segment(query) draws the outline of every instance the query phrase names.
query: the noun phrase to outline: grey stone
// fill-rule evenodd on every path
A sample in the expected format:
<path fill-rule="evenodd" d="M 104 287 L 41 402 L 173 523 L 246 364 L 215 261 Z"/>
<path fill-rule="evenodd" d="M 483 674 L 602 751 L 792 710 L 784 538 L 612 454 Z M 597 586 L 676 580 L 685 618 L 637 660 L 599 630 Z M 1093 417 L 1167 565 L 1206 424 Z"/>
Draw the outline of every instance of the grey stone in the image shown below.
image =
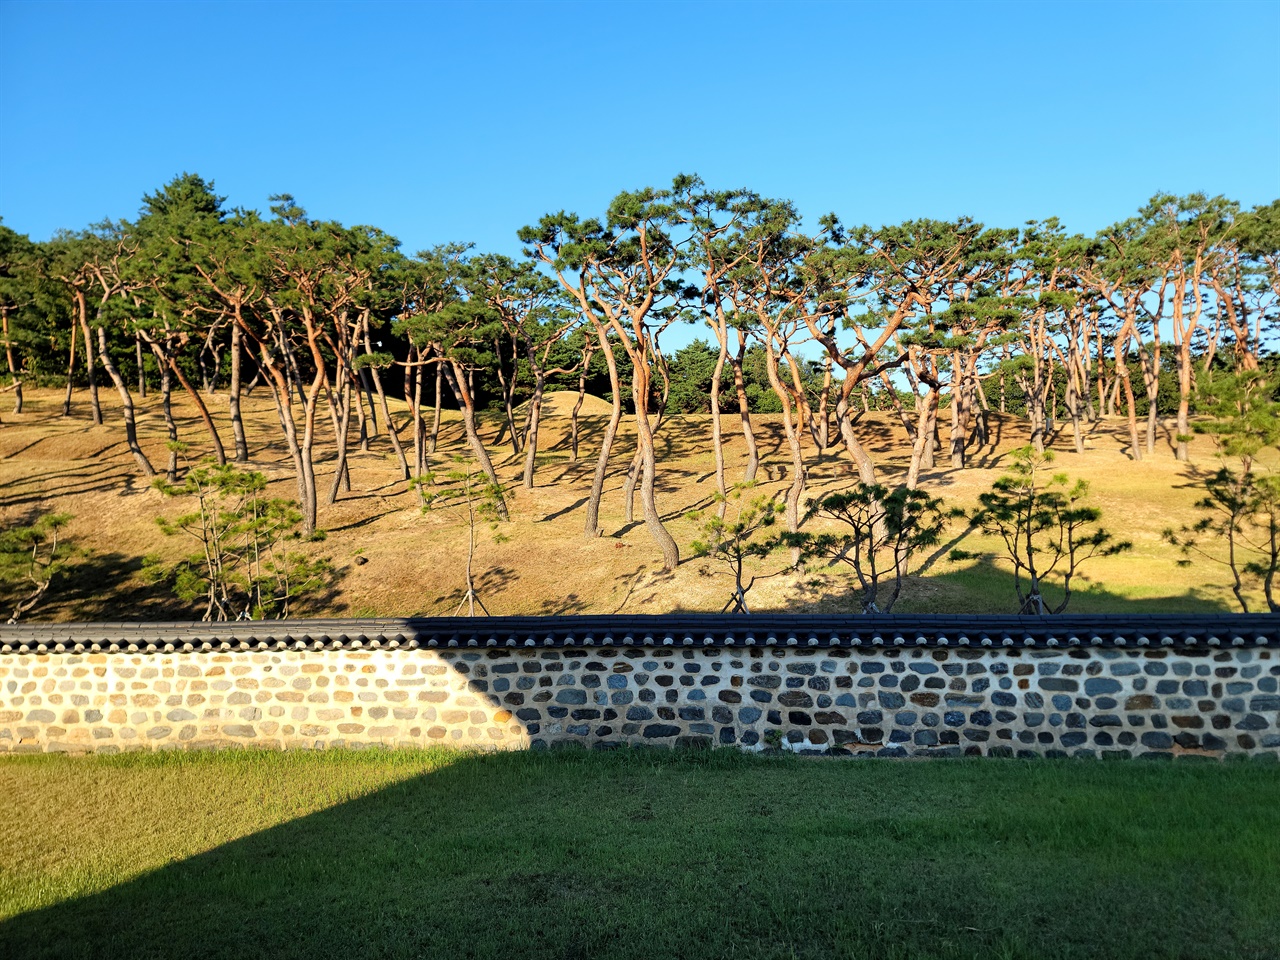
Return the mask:
<path fill-rule="evenodd" d="M 663 724 L 650 724 L 643 729 L 643 737 L 653 739 L 672 737 L 680 735 L 681 731 L 679 727 L 673 725 Z"/>
<path fill-rule="evenodd" d="M 1093 697 L 1105 694 L 1119 692 L 1122 688 L 1120 682 L 1110 678 L 1095 677 L 1085 680 L 1084 691 L 1086 696 Z"/>

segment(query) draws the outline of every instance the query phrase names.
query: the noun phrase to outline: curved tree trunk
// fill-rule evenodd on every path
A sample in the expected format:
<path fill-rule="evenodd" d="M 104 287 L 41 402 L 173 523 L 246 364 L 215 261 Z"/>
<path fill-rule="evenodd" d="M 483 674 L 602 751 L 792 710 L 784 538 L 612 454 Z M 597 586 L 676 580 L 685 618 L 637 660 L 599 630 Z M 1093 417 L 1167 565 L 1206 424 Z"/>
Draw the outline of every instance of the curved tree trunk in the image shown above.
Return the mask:
<path fill-rule="evenodd" d="M 337 462 L 327 501 L 328 505 L 336 504 L 343 479 L 347 477 L 347 489 L 350 491 L 348 457 L 348 439 L 352 401 L 352 394 L 350 378 L 344 378 L 343 390 L 341 396 L 341 408 L 339 428 L 337 432 Z M 359 402 L 358 394 L 355 399 Z"/>
<path fill-rule="evenodd" d="M 920 401 L 912 446 L 912 454 L 905 485 L 909 489 L 917 489 L 921 469 L 925 467 L 925 455 L 933 434 L 932 423 L 935 418 L 939 395 L 932 388 L 928 388 L 924 398 Z"/>
<path fill-rule="evenodd" d="M 100 426 L 103 420 L 99 399 L 95 369 L 95 362 L 94 351 L 90 329 L 87 319 L 87 305 L 83 292 L 76 291 L 77 310 L 85 348 L 85 363 L 89 390 L 93 423 Z"/>
<path fill-rule="evenodd" d="M 846 397 L 841 397 L 836 406 L 836 417 L 842 441 L 855 464 L 862 483 L 870 485 L 877 483 L 874 463 L 855 434 Z"/>
<path fill-rule="evenodd" d="M 1142 453 L 1136 414 L 1136 405 L 1129 372 L 1123 356 L 1124 350 L 1127 345 L 1127 339 L 1123 341 L 1118 337 L 1114 346 L 1117 386 L 1124 392 L 1130 437 L 1131 454 L 1135 462 L 1142 460 Z"/>
<path fill-rule="evenodd" d="M 465 433 L 474 455 L 482 471 L 497 492 L 496 501 L 498 515 L 503 520 L 509 519 L 505 501 L 501 493 L 501 485 L 486 449 L 478 433 L 475 414 L 474 397 L 467 387 L 460 368 L 450 360 L 442 360 L 440 366 L 459 405 L 463 418 Z"/>
<path fill-rule="evenodd" d="M 144 476 L 150 478 L 155 476 L 155 470 L 140 446 L 137 436 L 134 406 L 129 389 L 110 356 L 107 346 L 105 328 L 99 324 L 98 335 L 100 354 L 104 367 L 117 389 L 121 397 L 127 444 Z"/>
<path fill-rule="evenodd" d="M 611 415 L 602 438 L 601 447 L 586 508 L 584 535 L 588 540 L 602 535 L 599 525 L 599 512 L 608 465 L 613 443 L 619 427 L 622 415 L 620 378 L 618 374 L 616 360 L 608 342 L 605 330 L 597 325 L 597 333 L 601 349 L 605 357 L 611 385 L 612 405 Z"/>
<path fill-rule="evenodd" d="M 203 400 L 182 371 L 175 355 L 166 351 L 168 363 L 175 376 L 196 407 L 209 435 L 214 448 L 216 461 L 220 466 L 226 464 L 226 457 L 224 447 L 208 409 Z"/>
<path fill-rule="evenodd" d="M 647 369 L 636 369 L 633 373 L 633 401 L 635 405 L 638 444 L 642 462 L 642 477 L 640 485 L 640 495 L 646 527 L 662 552 L 663 558 L 663 570 L 670 573 L 679 565 L 679 549 L 673 538 L 662 522 L 656 503 L 656 458 L 653 433 L 647 407 L 649 384 Z"/>
<path fill-rule="evenodd" d="M 792 410 L 799 414 L 799 405 L 781 380 L 777 359 L 771 335 L 766 342 L 766 371 L 771 385 L 781 404 L 784 420 L 784 430 L 792 459 L 792 482 L 785 499 L 785 520 L 788 532 L 797 533 L 799 526 L 799 504 L 805 488 L 805 473 L 802 450 L 796 418 Z M 792 563 L 798 563 L 800 554 L 798 549 L 792 549 Z"/>

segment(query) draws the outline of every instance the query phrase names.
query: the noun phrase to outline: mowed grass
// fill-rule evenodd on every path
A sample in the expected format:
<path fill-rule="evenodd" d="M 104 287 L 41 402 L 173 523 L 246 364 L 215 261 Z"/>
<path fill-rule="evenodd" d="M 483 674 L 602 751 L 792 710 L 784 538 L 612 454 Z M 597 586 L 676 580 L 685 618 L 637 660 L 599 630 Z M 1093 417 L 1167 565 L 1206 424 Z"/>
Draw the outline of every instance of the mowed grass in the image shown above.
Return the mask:
<path fill-rule="evenodd" d="M 430 752 L 231 753 L 9 758 L 0 764 L 0 957 L 523 957 L 948 958 L 952 957 L 1271 958 L 1280 955 L 1280 765 L 1259 763 L 1197 764 L 1019 761 L 893 762 L 638 751 L 469 754 Z"/>
<path fill-rule="evenodd" d="M 584 510 L 609 405 L 593 396 L 584 403 L 579 461 L 571 461 L 568 433 L 575 393 L 554 393 L 547 398 L 535 490 L 520 487 L 523 460 L 500 435 L 499 417 L 486 414 L 482 430 L 508 491 L 512 517 L 499 544 L 482 528 L 476 560 L 478 588 L 485 606 L 495 614 L 654 613 L 721 610 L 733 588 L 725 565 L 691 556 L 690 546 L 700 533 L 689 512 L 710 508 L 715 487 L 709 416 L 669 416 L 659 432 L 658 505 L 685 559 L 673 573 L 662 573 L 660 554 L 642 523 L 626 521 L 622 487 L 634 446 L 633 425 L 625 418 L 610 468 L 599 520 L 605 535 L 588 541 L 583 534 Z M 101 392 L 107 425 L 91 426 L 83 392 L 77 393 L 74 417 L 62 418 L 60 391 L 32 389 L 23 415 L 5 414 L 0 436 L 0 523 L 25 522 L 43 508 L 74 514 L 68 532 L 81 554 L 31 620 L 187 619 L 200 611 L 140 577 L 143 555 L 183 556 L 194 543 L 160 535 L 156 515 L 176 516 L 189 506 L 161 496 L 139 474 L 125 446 L 115 391 Z M 1055 437 L 1058 470 L 1089 480 L 1108 529 L 1134 543 L 1133 551 L 1084 566 L 1070 610 L 1080 612 L 1235 610 L 1226 567 L 1206 561 L 1180 568 L 1178 551 L 1162 540 L 1162 530 L 1195 521 L 1204 476 L 1219 465 L 1209 439 L 1195 438 L 1190 464 L 1173 460 L 1171 425 L 1163 424 L 1156 453 L 1138 465 L 1126 458 L 1125 422 L 1113 418 L 1094 427 L 1086 454 L 1075 454 L 1068 433 Z M 298 615 L 361 616 L 449 615 L 459 608 L 468 541 L 464 510 L 421 511 L 418 496 L 400 479 L 385 432 L 361 452 L 352 435 L 351 490 L 319 511 L 327 539 L 311 548 L 331 559 L 338 575 L 332 591 L 295 610 Z M 898 612 L 1016 612 L 1017 603 L 1008 564 L 982 560 L 951 561 L 953 547 L 977 554 L 997 545 L 956 520 L 936 549 L 914 559 Z M 750 594 L 751 609 L 851 613 L 859 608 L 850 572 L 842 566 L 785 572 L 787 556 L 779 552 L 750 571 L 776 575 L 760 580 Z M 970 507 L 1008 466 L 1010 449 L 1027 441 L 1026 422 L 993 413 L 991 444 L 971 450 L 970 469 L 951 469 L 945 454 L 921 485 L 953 506 Z M 298 497 L 271 397 L 261 388 L 244 402 L 251 466 L 269 476 L 271 496 Z M 886 483 L 903 479 L 911 455 L 904 431 L 890 413 L 862 416 L 856 427 Z M 809 497 L 852 484 L 848 456 L 836 447 L 817 457 L 806 431 L 803 440 L 810 467 Z M 140 439 L 156 467 L 168 459 L 158 396 L 138 399 Z M 790 467 L 780 416 L 754 417 L 763 464 Z M 185 397 L 175 395 L 175 410 L 194 461 L 210 452 L 208 438 Z M 447 468 L 453 455 L 468 455 L 459 416 L 446 411 L 434 466 Z M 742 479 L 746 448 L 734 417 L 724 419 L 729 483 Z M 321 418 L 317 470 L 323 500 L 335 469 L 328 424 Z M 224 393 L 206 398 L 226 444 L 232 438 Z M 782 499 L 791 480 L 768 480 L 762 469 L 758 493 Z M 392 413 L 407 436 L 405 404 L 395 401 Z M 14 600 L 0 584 L 0 610 Z"/>

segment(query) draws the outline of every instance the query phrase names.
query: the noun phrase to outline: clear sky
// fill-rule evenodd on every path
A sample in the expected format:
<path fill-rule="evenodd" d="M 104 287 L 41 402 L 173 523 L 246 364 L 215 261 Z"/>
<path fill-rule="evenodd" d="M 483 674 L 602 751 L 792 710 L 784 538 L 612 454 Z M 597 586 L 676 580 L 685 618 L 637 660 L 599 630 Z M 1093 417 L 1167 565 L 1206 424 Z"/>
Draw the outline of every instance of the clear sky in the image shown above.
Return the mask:
<path fill-rule="evenodd" d="M 713 186 L 741 186 L 795 200 L 808 218 L 832 210 L 852 223 L 961 215 L 1004 226 L 1056 214 L 1072 229 L 1090 233 L 1133 212 L 1156 191 L 1224 193 L 1250 206 L 1280 195 L 1280 0 L 1220 2 L 786 3 L 325 3 L 33 2 L 0 0 L 0 213 L 6 224 L 37 239 L 108 216 L 133 218 L 143 195 L 185 170 L 210 178 L 232 204 L 265 209 L 269 193 L 292 192 L 313 216 L 378 225 L 401 239 L 408 252 L 453 239 L 516 255 L 515 229 L 559 208 L 594 215 L 616 193 L 696 171 Z"/>

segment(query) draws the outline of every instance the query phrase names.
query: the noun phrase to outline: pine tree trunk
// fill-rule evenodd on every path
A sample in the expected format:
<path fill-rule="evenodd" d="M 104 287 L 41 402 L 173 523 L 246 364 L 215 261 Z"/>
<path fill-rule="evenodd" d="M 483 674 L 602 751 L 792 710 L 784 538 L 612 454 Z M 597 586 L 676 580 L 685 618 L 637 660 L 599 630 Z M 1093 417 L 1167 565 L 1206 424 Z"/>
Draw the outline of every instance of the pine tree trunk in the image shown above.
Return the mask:
<path fill-rule="evenodd" d="M 571 415 L 571 462 L 577 464 L 579 457 L 579 414 L 585 398 L 587 371 L 590 360 L 590 353 L 584 358 L 579 377 L 579 384 L 577 396 Z"/>
<path fill-rule="evenodd" d="M 5 343 L 8 371 L 10 375 L 14 397 L 13 414 L 21 414 L 23 409 L 23 401 L 22 382 L 19 376 L 10 335 L 9 318 L 7 308 L 0 308 L 0 317 L 3 321 L 3 334 Z"/>
<path fill-rule="evenodd" d="M 140 336 L 135 330 L 135 344 L 136 360 L 138 371 L 138 387 L 140 398 L 145 399 L 147 395 L 147 387 L 144 362 L 144 355 L 142 347 L 142 341 Z"/>
<path fill-rule="evenodd" d="M 964 469 L 966 463 L 968 400 L 963 375 L 960 371 L 959 355 L 953 357 L 952 364 L 953 371 L 952 384 L 950 447 L 950 461 L 953 469 Z"/>
<path fill-rule="evenodd" d="M 403 446 L 389 408 L 388 402 L 379 371 L 376 367 L 370 367 L 369 374 L 378 399 L 387 433 L 390 440 L 402 473 L 402 479 L 407 481 L 411 475 Z M 366 351 L 369 347 L 368 332 L 366 327 L 365 333 L 366 341 Z"/>
<path fill-rule="evenodd" d="M 175 447 L 179 440 L 177 426 L 172 413 L 172 379 L 169 368 L 156 344 L 152 343 L 151 348 L 157 360 L 161 376 L 162 406 L 162 413 L 166 424 L 169 453 L 167 468 L 167 479 L 169 483 L 175 483 L 177 479 L 177 471 L 178 453 Z"/>
<path fill-rule="evenodd" d="M 545 387 L 545 375 L 539 366 L 533 365 L 535 381 L 533 394 L 530 400 L 529 422 L 526 430 L 525 447 L 525 462 L 522 481 L 524 488 L 531 491 L 534 487 L 534 480 L 542 404 Z"/>
<path fill-rule="evenodd" d="M 679 563 L 679 550 L 673 538 L 663 524 L 656 503 L 656 456 L 653 436 L 647 407 L 649 384 L 647 370 L 636 369 L 633 375 L 633 399 L 636 411 L 637 440 L 642 461 L 642 477 L 640 487 L 640 495 L 646 527 L 662 553 L 664 573 L 674 571 Z"/>
<path fill-rule="evenodd" d="M 83 293 L 77 291 L 76 295 L 80 326 L 82 331 L 85 350 L 85 363 L 89 390 L 93 423 L 98 426 L 104 423 L 99 400 L 95 370 L 95 362 L 94 351 L 90 329 L 87 319 L 87 304 Z"/>
<path fill-rule="evenodd" d="M 442 394 L 442 360 L 436 364 L 435 389 L 435 398 L 433 424 L 427 453 L 434 454 L 437 448 L 441 424 Z"/>
<path fill-rule="evenodd" d="M 412 395 L 405 395 L 411 406 L 413 425 L 414 453 L 414 475 L 416 479 L 415 486 L 419 494 L 421 504 L 425 506 L 426 502 L 425 494 L 422 489 L 423 477 L 426 472 L 427 461 L 425 424 L 422 414 L 422 385 L 425 378 L 425 368 L 418 366 L 413 368 Z M 414 351 L 413 355 L 421 357 L 421 352 Z"/>
<path fill-rule="evenodd" d="M 478 433 L 475 414 L 474 395 L 463 381 L 462 372 L 452 361 L 442 360 L 440 365 L 463 415 L 465 433 L 477 461 L 489 482 L 499 492 L 497 498 L 497 513 L 502 520 L 508 519 L 508 513 L 505 501 L 501 495 L 501 485 L 486 449 Z"/>
<path fill-rule="evenodd" d="M 719 517 L 723 519 L 727 509 L 727 496 L 726 473 L 720 406 L 721 387 L 723 372 L 727 358 L 727 334 L 721 336 L 719 350 L 710 386 L 710 408 L 712 432 L 712 441 L 717 489 L 720 499 L 717 512 Z"/>
<path fill-rule="evenodd" d="M 241 412 L 242 346 L 242 331 L 238 322 L 233 322 L 231 329 L 231 365 L 228 404 L 233 434 L 235 450 L 235 461 L 242 464 L 248 462 L 248 454 L 247 441 Z"/>
<path fill-rule="evenodd" d="M 917 411 L 918 421 L 914 431 L 914 437 L 912 445 L 912 454 L 905 483 L 907 489 L 917 489 L 921 470 L 926 467 L 925 456 L 932 433 L 930 420 L 934 417 L 937 403 L 937 393 L 929 388 Z"/>
<path fill-rule="evenodd" d="M 155 470 L 140 446 L 137 436 L 134 406 L 128 386 L 116 367 L 108 351 L 104 326 L 98 325 L 98 335 L 100 354 L 104 367 L 117 389 L 121 397 L 127 444 L 137 463 L 140 470 L 145 477 L 150 478 L 155 476 Z"/>
<path fill-rule="evenodd" d="M 744 484 L 754 484 L 759 465 L 759 453 L 751 419 L 742 365 L 742 356 L 745 351 L 745 336 L 740 332 L 740 345 L 738 355 L 730 358 L 733 372 L 735 391 L 737 398 L 742 433 L 747 447 L 747 462 L 743 479 Z"/>
<path fill-rule="evenodd" d="M 70 339 L 70 346 L 65 397 L 63 406 L 62 417 L 70 416 L 76 349 L 76 331 L 72 327 Z"/>
<path fill-rule="evenodd" d="M 594 539 L 602 534 L 599 524 L 599 512 L 611 449 L 620 424 L 622 413 L 621 389 L 616 360 L 608 342 L 605 330 L 597 325 L 597 335 L 605 357 L 611 385 L 612 407 L 610 418 L 603 435 L 585 515 L 584 536 L 588 539 Z"/>
<path fill-rule="evenodd" d="M 643 468 L 643 452 L 637 439 L 637 446 L 625 476 L 622 491 L 624 503 L 624 518 L 626 523 L 634 523 L 635 515 L 634 507 L 635 501 L 635 493 Z"/>
<path fill-rule="evenodd" d="M 345 378 L 340 403 L 341 410 L 339 428 L 337 432 L 337 460 L 333 479 L 328 496 L 327 505 L 336 504 L 343 479 L 347 477 L 347 489 L 350 491 L 348 459 L 348 439 L 352 401 L 352 394 L 350 378 Z M 358 393 L 355 399 L 359 402 Z"/>
<path fill-rule="evenodd" d="M 177 379 L 196 407 L 201 419 L 204 424 L 212 442 L 217 463 L 221 466 L 226 464 L 226 459 L 224 447 L 208 409 L 203 400 L 190 383 L 178 364 L 176 355 L 166 351 L 170 368 Z"/>

